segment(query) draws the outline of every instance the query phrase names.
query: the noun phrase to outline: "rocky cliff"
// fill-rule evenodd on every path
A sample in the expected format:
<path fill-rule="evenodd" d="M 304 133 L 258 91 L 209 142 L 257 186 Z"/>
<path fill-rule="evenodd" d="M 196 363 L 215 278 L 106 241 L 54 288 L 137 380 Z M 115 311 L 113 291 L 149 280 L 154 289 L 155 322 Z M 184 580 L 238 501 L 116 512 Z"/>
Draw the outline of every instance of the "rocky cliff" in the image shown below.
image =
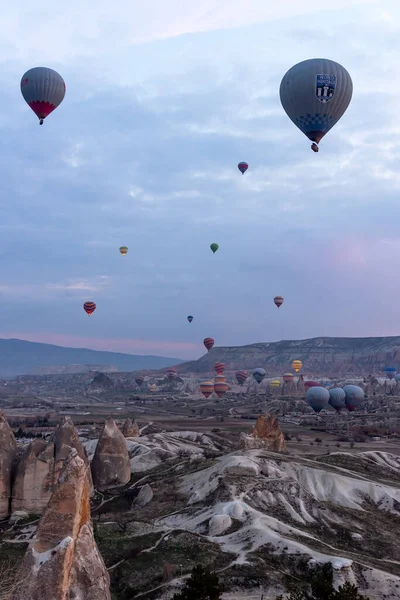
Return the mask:
<path fill-rule="evenodd" d="M 72 450 L 70 455 L 64 462 L 64 467 L 59 477 L 58 484 L 50 499 L 46 509 L 41 519 L 35 536 L 29 547 L 16 579 L 16 585 L 11 596 L 11 600 L 93 600 L 110 600 L 109 576 L 95 542 L 90 521 L 89 490 L 86 464 L 78 455 L 77 450 Z"/>
<path fill-rule="evenodd" d="M 259 448 L 263 448 L 273 452 L 282 452 L 286 450 L 286 445 L 285 440 L 277 419 L 272 414 L 267 414 L 258 416 L 255 426 L 249 436 L 241 432 L 239 446 L 244 449 Z"/>
<path fill-rule="evenodd" d="M 280 375 L 284 372 L 291 369 L 292 360 L 299 359 L 303 362 L 302 373 L 315 376 L 345 377 L 349 375 L 364 375 L 370 373 L 380 374 L 386 365 L 400 367 L 400 336 L 394 337 L 356 338 L 336 338 L 322 337 L 303 340 L 272 342 L 233 347 L 215 347 L 198 360 L 181 364 L 176 367 L 179 373 L 212 373 L 215 362 L 224 362 L 227 371 L 260 367 L 264 368 L 269 376 Z"/>
<path fill-rule="evenodd" d="M 93 481 L 96 488 L 101 491 L 113 487 L 124 485 L 129 482 L 131 475 L 130 459 L 123 434 L 118 428 L 113 419 L 110 416 L 106 421 L 98 442 L 91 465 Z"/>
<path fill-rule="evenodd" d="M 12 471 L 17 452 L 17 447 L 13 432 L 4 416 L 0 414 L 0 519 L 7 517 L 9 512 L 9 504 L 11 493 Z"/>

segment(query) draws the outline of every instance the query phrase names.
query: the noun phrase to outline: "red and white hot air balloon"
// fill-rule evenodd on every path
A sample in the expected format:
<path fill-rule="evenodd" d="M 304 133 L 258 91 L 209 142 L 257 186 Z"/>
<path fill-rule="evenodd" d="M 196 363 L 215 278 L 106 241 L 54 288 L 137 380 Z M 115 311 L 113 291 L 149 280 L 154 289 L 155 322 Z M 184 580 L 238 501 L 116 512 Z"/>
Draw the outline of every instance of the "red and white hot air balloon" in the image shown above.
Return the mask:
<path fill-rule="evenodd" d="M 65 97 L 66 87 L 64 80 L 57 72 L 52 69 L 45 67 L 34 67 L 26 72 L 22 77 L 20 85 L 22 96 L 39 119 L 40 126 L 42 125 L 45 118 L 59 106 Z"/>

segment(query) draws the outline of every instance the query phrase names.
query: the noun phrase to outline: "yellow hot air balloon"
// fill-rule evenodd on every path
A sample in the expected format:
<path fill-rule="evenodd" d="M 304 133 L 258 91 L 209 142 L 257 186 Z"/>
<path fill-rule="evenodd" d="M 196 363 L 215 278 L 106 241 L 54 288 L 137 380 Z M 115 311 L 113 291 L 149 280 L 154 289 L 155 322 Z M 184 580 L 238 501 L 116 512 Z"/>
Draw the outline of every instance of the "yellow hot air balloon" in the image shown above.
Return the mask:
<path fill-rule="evenodd" d="M 303 365 L 301 361 L 299 360 L 294 360 L 292 363 L 292 367 L 296 373 L 298 373 L 300 369 L 301 369 Z"/>
<path fill-rule="evenodd" d="M 126 246 L 121 246 L 119 249 L 119 250 L 123 257 L 124 256 L 126 255 L 128 251 L 128 247 Z"/>
<path fill-rule="evenodd" d="M 281 387 L 280 386 L 281 384 L 280 380 L 276 379 L 272 380 L 271 379 L 270 386 L 270 387 L 275 388 Z"/>

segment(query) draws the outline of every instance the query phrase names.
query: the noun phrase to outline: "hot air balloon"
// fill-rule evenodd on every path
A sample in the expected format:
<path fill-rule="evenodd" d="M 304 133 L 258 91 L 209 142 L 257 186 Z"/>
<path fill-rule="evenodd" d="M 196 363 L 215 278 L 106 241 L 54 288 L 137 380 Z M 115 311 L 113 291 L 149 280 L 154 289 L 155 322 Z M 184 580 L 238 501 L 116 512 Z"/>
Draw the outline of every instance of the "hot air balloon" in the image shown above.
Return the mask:
<path fill-rule="evenodd" d="M 86 313 L 90 316 L 96 309 L 96 304 L 93 302 L 89 301 L 84 303 L 83 307 Z"/>
<path fill-rule="evenodd" d="M 20 85 L 22 96 L 39 119 L 40 126 L 42 125 L 45 118 L 59 106 L 64 99 L 66 88 L 63 78 L 54 70 L 46 67 L 36 67 L 27 71 L 23 76 Z"/>
<path fill-rule="evenodd" d="M 342 411 L 340 410 L 345 407 L 345 402 L 346 394 L 343 388 L 333 388 L 329 390 L 329 404 L 338 412 Z"/>
<path fill-rule="evenodd" d="M 270 387 L 275 389 L 280 387 L 281 383 L 279 379 L 274 379 L 270 381 Z"/>
<path fill-rule="evenodd" d="M 207 381 L 200 384 L 200 390 L 203 395 L 207 398 L 214 392 L 214 383 L 210 381 Z"/>
<path fill-rule="evenodd" d="M 304 387 L 305 391 L 312 387 L 319 387 L 321 384 L 315 381 L 309 380 L 305 382 L 304 383 Z"/>
<path fill-rule="evenodd" d="M 142 385 L 144 381 L 144 377 L 140 376 L 139 376 L 135 378 L 135 381 L 138 386 L 141 387 L 141 385 Z"/>
<path fill-rule="evenodd" d="M 194 317 L 190 315 L 187 317 L 188 322 L 190 323 L 192 322 Z"/>
<path fill-rule="evenodd" d="M 301 369 L 303 365 L 301 361 L 299 360 L 294 360 L 292 363 L 292 367 L 296 373 L 298 373 L 300 369 Z"/>
<path fill-rule="evenodd" d="M 225 395 L 229 388 L 228 384 L 225 382 L 216 382 L 214 385 L 214 390 L 218 397 L 221 398 Z"/>
<path fill-rule="evenodd" d="M 246 172 L 248 168 L 248 164 L 246 162 L 242 161 L 243 162 L 239 162 L 238 167 L 238 168 L 242 174 L 242 175 Z"/>
<path fill-rule="evenodd" d="M 365 396 L 363 389 L 358 386 L 354 385 L 344 385 L 343 389 L 346 395 L 345 402 L 347 408 L 351 413 L 355 410 L 361 405 L 364 400 Z"/>
<path fill-rule="evenodd" d="M 226 382 L 226 377 L 223 375 L 216 375 L 214 378 L 214 383 L 219 382 Z"/>
<path fill-rule="evenodd" d="M 399 382 L 400 380 L 400 374 L 396 374 L 395 379 L 396 382 Z"/>
<path fill-rule="evenodd" d="M 295 65 L 284 75 L 280 87 L 280 98 L 282 106 L 289 117 L 298 128 L 313 142 L 312 149 L 317 153 L 319 142 L 344 114 L 352 98 L 353 86 L 350 75 L 344 67 L 329 59 L 317 58 L 303 61 Z"/>
<path fill-rule="evenodd" d="M 278 308 L 283 304 L 284 300 L 285 299 L 281 296 L 275 296 L 274 298 L 274 302 L 275 304 Z"/>
<path fill-rule="evenodd" d="M 218 250 L 219 246 L 217 243 L 214 243 L 210 244 L 210 247 L 213 253 L 214 253 Z"/>
<path fill-rule="evenodd" d="M 285 383 L 289 383 L 293 381 L 294 377 L 295 376 L 291 373 L 285 373 L 283 376 L 283 380 Z"/>
<path fill-rule="evenodd" d="M 328 404 L 330 396 L 328 390 L 321 386 L 316 387 L 310 387 L 306 393 L 306 400 L 310 407 L 317 413 L 324 409 Z"/>
<path fill-rule="evenodd" d="M 225 364 L 221 362 L 216 362 L 214 365 L 214 369 L 217 374 L 217 375 L 221 375 L 224 371 L 225 369 Z"/>
<path fill-rule="evenodd" d="M 209 351 L 210 351 L 214 345 L 214 343 L 215 343 L 213 338 L 208 337 L 203 340 L 204 347 L 205 346 L 208 352 Z"/>
<path fill-rule="evenodd" d="M 247 379 L 248 375 L 247 371 L 243 370 L 242 370 L 235 372 L 236 379 L 239 385 L 243 385 Z"/>
<path fill-rule="evenodd" d="M 262 368 L 257 368 L 253 370 L 253 376 L 257 383 L 261 383 L 263 379 L 264 379 L 266 375 L 266 371 Z"/>
<path fill-rule="evenodd" d="M 126 255 L 128 251 L 128 247 L 126 246 L 121 246 L 119 249 L 120 252 L 122 256 L 125 256 Z"/>
<path fill-rule="evenodd" d="M 387 375 L 390 380 L 391 380 L 394 378 L 397 371 L 398 370 L 394 367 L 385 367 L 383 370 Z"/>

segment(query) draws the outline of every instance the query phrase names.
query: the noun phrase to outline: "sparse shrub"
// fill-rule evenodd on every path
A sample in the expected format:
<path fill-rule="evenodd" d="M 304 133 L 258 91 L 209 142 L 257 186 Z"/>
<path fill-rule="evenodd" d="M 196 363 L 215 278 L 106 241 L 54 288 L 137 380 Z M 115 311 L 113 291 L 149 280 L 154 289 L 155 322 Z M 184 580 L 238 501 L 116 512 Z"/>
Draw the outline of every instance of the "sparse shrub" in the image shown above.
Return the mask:
<path fill-rule="evenodd" d="M 340 443 L 336 443 L 336 445 L 338 448 L 342 446 L 341 445 Z"/>
<path fill-rule="evenodd" d="M 221 600 L 222 592 L 222 588 L 219 582 L 219 579 L 215 572 L 211 572 L 209 568 L 198 565 L 193 568 L 191 575 L 181 593 L 175 594 L 174 595 L 172 600 Z"/>
<path fill-rule="evenodd" d="M 353 449 L 355 445 L 354 441 L 351 441 L 350 443 L 350 447 Z"/>
<path fill-rule="evenodd" d="M 317 444 L 321 444 L 322 443 L 322 439 L 317 437 L 316 436 L 315 441 Z"/>
<path fill-rule="evenodd" d="M 292 436 L 288 433 L 284 433 L 284 437 L 285 441 L 290 441 L 292 438 Z"/>

